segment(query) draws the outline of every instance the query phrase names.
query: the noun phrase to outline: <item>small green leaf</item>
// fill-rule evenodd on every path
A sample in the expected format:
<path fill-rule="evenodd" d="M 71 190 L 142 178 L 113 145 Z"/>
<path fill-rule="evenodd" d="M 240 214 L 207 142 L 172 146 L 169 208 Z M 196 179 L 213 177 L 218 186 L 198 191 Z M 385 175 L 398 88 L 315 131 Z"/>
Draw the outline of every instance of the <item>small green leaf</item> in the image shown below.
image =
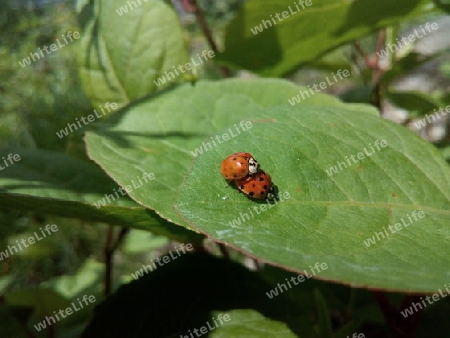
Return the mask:
<path fill-rule="evenodd" d="M 450 13 L 450 1 L 448 0 L 433 0 L 434 4 L 439 8 L 448 13 Z"/>
<path fill-rule="evenodd" d="M 139 230 L 131 230 L 128 234 L 123 243 L 121 247 L 122 252 L 133 254 L 140 253 L 147 251 L 154 250 L 162 247 L 168 244 L 168 239 L 163 236 L 156 236 L 151 233 Z"/>
<path fill-rule="evenodd" d="M 448 147 L 441 148 L 440 151 L 445 160 L 450 163 L 450 146 L 446 146 Z"/>
<path fill-rule="evenodd" d="M 105 195 L 114 195 L 114 191 L 118 190 L 119 186 L 106 176 L 104 172 L 94 164 L 76 159 L 60 153 L 41 150 L 13 147 L 0 147 L 0 154 L 16 154 L 20 155 L 20 160 L 0 171 L 0 208 L 13 208 L 30 211 L 38 211 L 65 217 L 77 218 L 126 226 L 148 230 L 160 235 L 164 235 L 184 242 L 189 241 L 197 242 L 201 240 L 202 236 L 174 225 L 161 219 L 155 212 L 144 208 L 131 201 L 128 196 L 122 196 L 107 201 Z M 99 200 L 106 202 L 104 206 L 100 206 Z M 132 184 L 130 180 L 126 185 Z M 139 189 L 145 189 L 144 185 Z"/>
<path fill-rule="evenodd" d="M 350 89 L 340 95 L 340 97 L 344 102 L 351 103 L 364 103 L 369 104 L 372 100 L 373 90 L 373 86 L 372 86 L 366 85 L 368 86 L 361 86 L 353 88 Z"/>
<path fill-rule="evenodd" d="M 7 304 L 15 306 L 21 306 L 34 308 L 34 315 L 38 317 L 43 317 L 47 315 L 52 315 L 54 311 L 67 308 L 70 304 L 70 301 L 51 289 L 38 287 L 36 288 L 29 288 L 29 289 L 11 292 L 5 295 L 5 297 Z"/>
<path fill-rule="evenodd" d="M 0 295 L 3 295 L 5 291 L 13 281 L 13 276 L 11 275 L 6 275 L 8 276 L 4 276 L 0 277 Z"/>
<path fill-rule="evenodd" d="M 78 296 L 82 296 L 87 293 L 92 294 L 92 289 L 96 289 L 96 295 L 100 292 L 101 283 L 100 283 L 104 273 L 104 265 L 92 259 L 87 259 L 79 269 L 75 275 L 69 275 L 59 276 L 49 280 L 45 281 L 42 285 L 56 292 L 67 299 L 74 299 Z"/>
<path fill-rule="evenodd" d="M 258 0 L 251 0 L 245 2 L 240 12 L 227 28 L 225 40 L 225 52 L 218 56 L 219 60 L 231 66 L 247 69 L 265 76 L 280 76 L 293 71 L 301 65 L 314 60 L 326 52 L 343 44 L 365 36 L 379 29 L 396 23 L 400 20 L 407 20 L 425 12 L 429 4 L 429 0 L 401 0 L 394 2 L 389 0 L 373 1 L 354 1 L 316 0 L 303 3 L 303 7 L 290 0 L 284 0 L 265 2 Z M 260 32 L 255 31 L 257 26 Z M 287 16 L 284 20 L 282 15 Z"/>
<path fill-rule="evenodd" d="M 269 337 L 292 338 L 299 337 L 290 330 L 286 324 L 269 319 L 265 317 L 258 312 L 253 310 L 232 310 L 234 311 L 218 312 L 213 313 L 213 318 L 217 318 L 220 314 L 222 319 L 226 315 L 228 315 L 229 321 L 211 331 L 210 337 L 217 338 L 240 338 L 238 337 L 254 338 Z"/>
<path fill-rule="evenodd" d="M 415 52 L 411 52 L 404 57 L 399 60 L 395 61 L 391 69 L 390 69 L 384 73 L 381 79 L 381 87 L 388 88 L 392 82 L 409 73 L 413 70 L 431 60 L 435 57 L 435 55 L 425 56 L 421 54 Z"/>
<path fill-rule="evenodd" d="M 142 1 L 134 9 L 124 0 L 92 1 L 88 4 L 83 0 L 79 5 L 79 17 L 82 30 L 78 56 L 81 67 L 80 73 L 82 82 L 93 106 L 102 106 L 107 102 L 115 102 L 121 107 L 133 100 L 156 91 L 159 87 L 163 88 L 167 86 L 168 82 L 162 83 L 157 79 L 167 72 L 174 72 L 173 67 L 186 64 L 187 54 L 179 21 L 174 11 L 165 1 L 157 0 Z"/>
<path fill-rule="evenodd" d="M 397 106 L 407 110 L 410 112 L 410 116 L 413 117 L 421 116 L 429 113 L 431 114 L 433 110 L 442 106 L 442 103 L 438 100 L 424 93 L 416 92 L 408 92 L 388 91 L 387 98 L 391 100 Z"/>
<path fill-rule="evenodd" d="M 450 61 L 444 61 L 440 64 L 439 68 L 441 73 L 448 78 L 450 78 Z"/>

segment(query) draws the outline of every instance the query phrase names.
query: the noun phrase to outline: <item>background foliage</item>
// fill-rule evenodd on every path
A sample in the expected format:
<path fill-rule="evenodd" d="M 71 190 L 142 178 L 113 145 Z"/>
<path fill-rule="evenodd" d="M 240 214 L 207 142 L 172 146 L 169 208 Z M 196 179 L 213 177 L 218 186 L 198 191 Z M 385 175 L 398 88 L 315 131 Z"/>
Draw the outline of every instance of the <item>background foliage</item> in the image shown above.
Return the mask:
<path fill-rule="evenodd" d="M 230 0 L 214 1 L 143 1 L 131 10 L 123 0 L 35 1 L 5 1 L 1 11 L 0 157 L 20 153 L 21 160 L 0 172 L 0 255 L 47 224 L 58 224 L 58 232 L 0 261 L 0 337 L 179 337 L 227 313 L 232 320 L 206 334 L 218 337 L 345 337 L 361 333 L 368 337 L 442 337 L 449 333 L 449 299 L 442 299 L 404 319 L 400 311 L 445 288 L 450 277 L 446 245 L 450 237 L 450 139 L 448 131 L 450 117 L 435 111 L 450 104 L 449 75 L 448 5 L 438 0 L 362 1 L 341 2 L 320 0 L 254 35 L 255 27 L 294 6 L 293 1 Z M 264 205 L 246 198 L 222 179 L 217 169 L 221 159 L 236 151 L 250 151 L 270 174 L 280 193 L 288 192 L 290 198 L 261 213 L 249 216 L 251 211 Z M 39 332 L 34 326 L 84 295 L 94 295 L 98 301 Z M 79 31 L 82 38 L 24 67 L 18 63 L 31 53 L 70 32 Z M 423 210 L 426 217 L 367 248 L 363 241 L 417 210 Z M 373 143 L 385 139 L 388 147 L 329 177 L 326 170 Z M 100 112 L 107 102 L 116 102 L 120 108 L 60 138 L 56 133 L 95 111 Z M 152 261 L 177 251 L 182 243 L 192 245 L 194 250 L 135 280 L 136 273 Z M 345 69 L 352 75 L 292 105 L 293 97 Z M 380 57 L 381 51 L 427 24 L 437 22 L 439 29 Z M 195 156 L 195 151 L 243 121 L 251 121 L 252 128 Z M 329 267 L 312 278 L 273 297 L 267 295 L 300 274 L 310 273 L 317 261 Z M 216 56 L 169 81 L 166 74 L 178 66 L 196 59 L 204 51 L 214 50 Z M 112 201 L 104 199 L 141 178 L 144 173 L 152 173 L 156 178 Z M 440 118 L 429 122 L 432 113 Z"/>

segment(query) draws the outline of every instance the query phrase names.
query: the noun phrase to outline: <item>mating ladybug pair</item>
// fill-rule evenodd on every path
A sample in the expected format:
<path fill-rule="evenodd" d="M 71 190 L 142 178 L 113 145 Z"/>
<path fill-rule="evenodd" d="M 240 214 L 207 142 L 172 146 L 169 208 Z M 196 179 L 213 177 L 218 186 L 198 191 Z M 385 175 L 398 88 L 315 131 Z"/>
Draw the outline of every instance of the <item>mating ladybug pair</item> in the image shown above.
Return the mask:
<path fill-rule="evenodd" d="M 222 161 L 220 169 L 222 176 L 229 181 L 233 181 L 237 189 L 238 189 L 249 197 L 256 199 L 266 199 L 264 198 L 273 199 L 274 197 L 274 191 L 270 175 L 259 168 L 259 165 L 255 158 L 249 153 L 245 152 L 238 152 L 229 156 Z"/>

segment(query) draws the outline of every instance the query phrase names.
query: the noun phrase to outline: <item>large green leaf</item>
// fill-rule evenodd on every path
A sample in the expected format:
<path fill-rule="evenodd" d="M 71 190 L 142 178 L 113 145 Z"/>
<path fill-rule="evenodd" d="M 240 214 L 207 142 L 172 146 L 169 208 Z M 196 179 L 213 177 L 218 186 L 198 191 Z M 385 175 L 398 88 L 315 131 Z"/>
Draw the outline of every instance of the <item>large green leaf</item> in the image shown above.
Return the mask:
<path fill-rule="evenodd" d="M 218 56 L 220 60 L 233 67 L 248 69 L 266 76 L 278 76 L 286 74 L 294 70 L 300 65 L 314 60 L 321 55 L 330 50 L 350 41 L 363 37 L 376 30 L 416 16 L 423 13 L 425 8 L 429 4 L 430 0 L 406 0 L 392 1 L 388 0 L 372 1 L 368 0 L 354 1 L 316 0 L 310 1 L 310 7 L 305 4 L 303 9 L 298 4 L 299 12 L 293 1 L 289 0 L 264 1 L 258 0 L 250 0 L 245 3 L 235 19 L 229 25 L 226 32 L 224 53 Z M 282 21 L 278 21 L 276 14 L 283 15 L 283 11 L 288 13 L 287 18 L 280 17 Z M 253 32 L 257 25 L 263 29 L 256 36 Z M 263 27 L 263 19 L 267 28 Z"/>
<path fill-rule="evenodd" d="M 224 143 L 198 157 L 184 183 L 176 208 L 189 223 L 214 239 L 227 244 L 252 256 L 294 271 L 309 271 L 318 262 L 328 265 L 316 277 L 356 286 L 395 290 L 423 292 L 435 292 L 446 284 L 450 277 L 447 249 L 450 236 L 450 169 L 436 149 L 405 128 L 367 113 L 361 105 L 358 112 L 339 107 L 301 106 L 298 110 L 274 106 L 258 113 L 263 122 L 257 124 L 248 132 L 236 136 L 233 141 Z M 278 187 L 280 199 L 277 204 L 255 203 L 225 182 L 218 170 L 221 160 L 235 151 L 247 151 L 253 154 Z M 415 211 L 423 211 L 426 216 L 411 222 L 407 218 Z M 386 227 L 398 224 L 402 228 L 394 233 Z M 387 147 L 370 148 L 383 140 L 387 142 Z M 374 235 L 385 230 L 390 234 L 378 235 L 378 242 Z M 358 159 L 360 151 L 364 153 L 362 159 Z M 342 171 L 336 165 L 341 162 Z M 336 172 L 329 172 L 332 166 Z"/>
<path fill-rule="evenodd" d="M 219 82 L 199 82 L 195 86 L 184 85 L 129 107 L 120 115 L 115 116 L 107 122 L 114 125 L 106 130 L 87 133 L 86 140 L 89 156 L 101 166 L 119 184 L 126 184 L 144 172 L 155 173 L 155 180 L 147 184 L 145 189 L 134 189 L 129 195 L 141 204 L 157 211 L 161 216 L 174 222 L 189 227 L 173 208 L 178 189 L 191 165 L 196 149 L 202 146 L 202 142 L 208 142 L 221 128 L 235 128 L 241 121 L 259 117 L 257 113 L 261 108 L 277 105 L 288 105 L 288 100 L 298 93 L 300 88 L 288 82 L 279 80 L 259 80 L 250 81 L 230 80 Z M 330 96 L 316 94 L 304 101 L 333 105 L 343 105 L 340 101 Z"/>
<path fill-rule="evenodd" d="M 158 87 L 154 82 L 166 72 L 174 71 L 173 67 L 184 65 L 187 60 L 187 53 L 185 49 L 182 33 L 176 14 L 166 2 L 161 0 L 153 0 L 141 1 L 141 5 L 131 9 L 129 3 L 122 0 L 92 1 L 88 4 L 85 0 L 80 0 L 78 7 L 80 23 L 82 27 L 81 42 L 78 55 L 81 68 L 80 73 L 83 84 L 94 106 L 103 105 L 107 102 L 115 102 L 122 106 L 135 99 L 155 91 Z"/>
<path fill-rule="evenodd" d="M 20 160 L 0 171 L 0 208 L 14 208 L 23 210 L 44 212 L 61 216 L 97 221 L 143 229 L 183 241 L 200 241 L 202 236 L 186 230 L 163 220 L 152 211 L 138 205 L 126 196 L 120 198 L 110 199 L 111 203 L 106 200 L 105 194 L 114 196 L 119 187 L 96 165 L 79 160 L 60 153 L 46 151 L 38 149 L 31 149 L 15 147 L 0 147 L 0 152 L 6 159 L 8 154 L 19 154 Z M 97 202 L 102 199 L 106 205 L 102 206 Z M 125 185 L 131 185 L 131 180 Z M 145 189 L 144 185 L 139 189 Z"/>

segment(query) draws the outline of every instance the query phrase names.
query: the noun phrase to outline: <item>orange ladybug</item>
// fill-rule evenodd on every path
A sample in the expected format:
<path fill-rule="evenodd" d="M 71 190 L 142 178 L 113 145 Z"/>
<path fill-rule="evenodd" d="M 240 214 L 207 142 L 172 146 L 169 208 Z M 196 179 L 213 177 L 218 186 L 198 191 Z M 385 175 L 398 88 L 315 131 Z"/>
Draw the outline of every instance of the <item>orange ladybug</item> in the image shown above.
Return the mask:
<path fill-rule="evenodd" d="M 255 158 L 249 153 L 245 152 L 239 152 L 231 155 L 224 159 L 221 164 L 220 171 L 223 177 L 228 180 L 233 180 L 245 178 L 248 175 L 252 175 L 258 173 L 259 165 Z"/>

